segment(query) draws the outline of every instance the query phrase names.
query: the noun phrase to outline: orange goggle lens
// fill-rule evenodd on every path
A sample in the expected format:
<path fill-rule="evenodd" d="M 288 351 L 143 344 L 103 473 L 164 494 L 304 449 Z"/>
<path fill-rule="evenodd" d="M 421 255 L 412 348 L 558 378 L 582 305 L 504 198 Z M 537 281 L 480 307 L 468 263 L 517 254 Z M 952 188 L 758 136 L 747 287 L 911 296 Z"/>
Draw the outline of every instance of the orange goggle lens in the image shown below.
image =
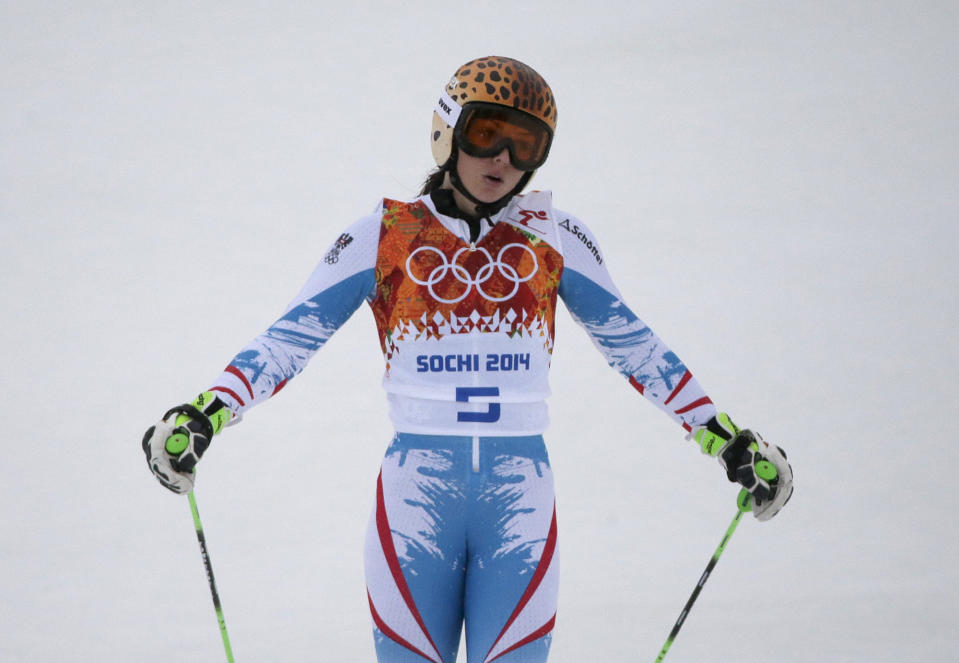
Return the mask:
<path fill-rule="evenodd" d="M 454 132 L 457 146 L 470 156 L 479 157 L 491 157 L 507 149 L 513 166 L 520 170 L 529 171 L 535 170 L 545 162 L 551 143 L 552 131 L 544 122 L 523 112 L 494 104 L 473 103 L 466 106 Z"/>

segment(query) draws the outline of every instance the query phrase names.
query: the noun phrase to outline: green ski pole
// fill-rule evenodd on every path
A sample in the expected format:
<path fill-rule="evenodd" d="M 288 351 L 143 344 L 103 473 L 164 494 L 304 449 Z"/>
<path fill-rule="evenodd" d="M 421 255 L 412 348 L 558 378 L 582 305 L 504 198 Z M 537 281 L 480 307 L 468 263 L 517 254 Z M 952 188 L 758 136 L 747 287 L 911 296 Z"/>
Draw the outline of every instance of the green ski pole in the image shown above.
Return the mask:
<path fill-rule="evenodd" d="M 665 657 L 702 589 L 736 529 L 744 513 L 751 511 L 751 494 L 743 488 L 737 498 L 737 512 L 701 577 L 679 616 L 657 658 L 655 663 L 662 663 Z M 755 469 L 758 476 L 767 480 L 775 479 L 778 473 L 773 465 L 767 461 L 763 460 L 758 462 Z"/>
<path fill-rule="evenodd" d="M 233 655 L 220 601 L 216 587 L 212 566 L 208 552 L 202 525 L 193 491 L 188 491 L 188 497 L 195 529 L 203 560 L 222 639 L 228 663 L 234 663 Z M 168 453 L 175 457 L 183 453 L 189 444 L 185 434 L 178 432 L 170 436 L 165 443 L 165 448 Z M 188 418 L 181 414 L 176 420 L 178 426 Z M 212 437 L 212 428 L 208 435 Z"/>
<path fill-rule="evenodd" d="M 193 491 L 189 491 L 188 497 L 197 536 L 204 564 L 222 639 L 228 663 L 234 663 L 234 659 L 218 593 L 216 587 L 212 566 L 208 552 L 195 498 Z"/>
<path fill-rule="evenodd" d="M 738 510 L 719 545 L 712 557 L 698 583 L 685 605 L 678 619 L 672 629 L 655 662 L 662 663 L 705 583 L 719 559 L 740 521 L 744 511 Z"/>

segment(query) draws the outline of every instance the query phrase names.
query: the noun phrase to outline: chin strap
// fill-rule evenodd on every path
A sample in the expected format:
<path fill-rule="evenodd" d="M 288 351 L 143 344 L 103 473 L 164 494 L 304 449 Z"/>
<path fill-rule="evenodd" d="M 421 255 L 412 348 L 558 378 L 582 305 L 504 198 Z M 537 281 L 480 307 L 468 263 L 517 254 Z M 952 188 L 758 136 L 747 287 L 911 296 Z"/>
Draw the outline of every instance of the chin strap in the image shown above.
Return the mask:
<path fill-rule="evenodd" d="M 508 193 L 499 199 L 489 203 L 481 201 L 471 194 L 463 183 L 457 172 L 456 165 L 458 151 L 455 146 L 450 157 L 442 168 L 446 172 L 451 185 L 468 199 L 476 205 L 476 217 L 487 219 L 492 226 L 491 217 L 505 207 L 511 198 L 520 193 L 532 177 L 534 171 L 526 171 L 516 186 Z"/>
<path fill-rule="evenodd" d="M 482 207 L 478 206 L 477 215 L 468 214 L 459 208 L 455 201 L 453 189 L 444 187 L 433 191 L 429 194 L 438 211 L 444 215 L 464 220 L 468 224 L 470 233 L 469 241 L 474 242 L 478 240 L 480 233 L 481 225 L 484 220 L 492 227 L 493 223 L 490 217 L 496 211 L 488 213 Z"/>

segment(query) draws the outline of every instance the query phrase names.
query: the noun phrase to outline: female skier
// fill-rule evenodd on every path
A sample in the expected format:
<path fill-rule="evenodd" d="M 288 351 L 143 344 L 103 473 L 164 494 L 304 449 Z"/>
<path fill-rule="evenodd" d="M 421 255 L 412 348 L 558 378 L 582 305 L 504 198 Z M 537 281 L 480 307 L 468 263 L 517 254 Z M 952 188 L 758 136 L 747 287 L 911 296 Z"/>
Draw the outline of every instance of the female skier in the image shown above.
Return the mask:
<path fill-rule="evenodd" d="M 372 310 L 385 360 L 384 383 L 395 431 L 379 472 L 365 549 L 366 581 L 379 662 L 455 661 L 464 619 L 468 662 L 541 662 L 547 659 L 556 612 L 558 575 L 557 531 L 552 474 L 542 435 L 547 425 L 548 370 L 554 341 L 554 316 L 558 295 L 607 360 L 639 392 L 684 428 L 705 454 L 717 457 L 729 477 L 752 494 L 754 516 L 763 521 L 774 516 L 792 495 L 792 472 L 782 452 L 720 414 L 685 365 L 624 303 L 606 268 L 604 256 L 591 230 L 576 217 L 553 207 L 550 192 L 520 193 L 548 156 L 556 124 L 556 103 L 549 86 L 537 72 L 513 58 L 485 57 L 460 66 L 443 90 L 434 108 L 431 145 L 438 166 L 415 201 L 385 200 L 339 236 L 282 317 L 235 356 L 222 374 L 191 403 L 174 407 L 144 435 L 143 446 L 150 469 L 164 486 L 180 494 L 193 490 L 194 468 L 216 433 L 280 390 L 365 300 Z M 775 480 L 762 480 L 753 469 L 759 460 L 769 460 L 779 473 Z"/>

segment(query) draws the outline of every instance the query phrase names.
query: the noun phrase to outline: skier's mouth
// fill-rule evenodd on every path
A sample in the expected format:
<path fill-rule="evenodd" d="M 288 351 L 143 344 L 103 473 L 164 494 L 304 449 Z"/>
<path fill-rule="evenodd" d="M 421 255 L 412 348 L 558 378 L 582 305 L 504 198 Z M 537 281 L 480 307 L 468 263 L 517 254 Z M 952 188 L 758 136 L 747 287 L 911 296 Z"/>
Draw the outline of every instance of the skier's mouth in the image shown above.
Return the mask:
<path fill-rule="evenodd" d="M 483 176 L 487 181 L 493 184 L 499 184 L 504 180 L 500 177 L 493 175 L 488 174 Z"/>

